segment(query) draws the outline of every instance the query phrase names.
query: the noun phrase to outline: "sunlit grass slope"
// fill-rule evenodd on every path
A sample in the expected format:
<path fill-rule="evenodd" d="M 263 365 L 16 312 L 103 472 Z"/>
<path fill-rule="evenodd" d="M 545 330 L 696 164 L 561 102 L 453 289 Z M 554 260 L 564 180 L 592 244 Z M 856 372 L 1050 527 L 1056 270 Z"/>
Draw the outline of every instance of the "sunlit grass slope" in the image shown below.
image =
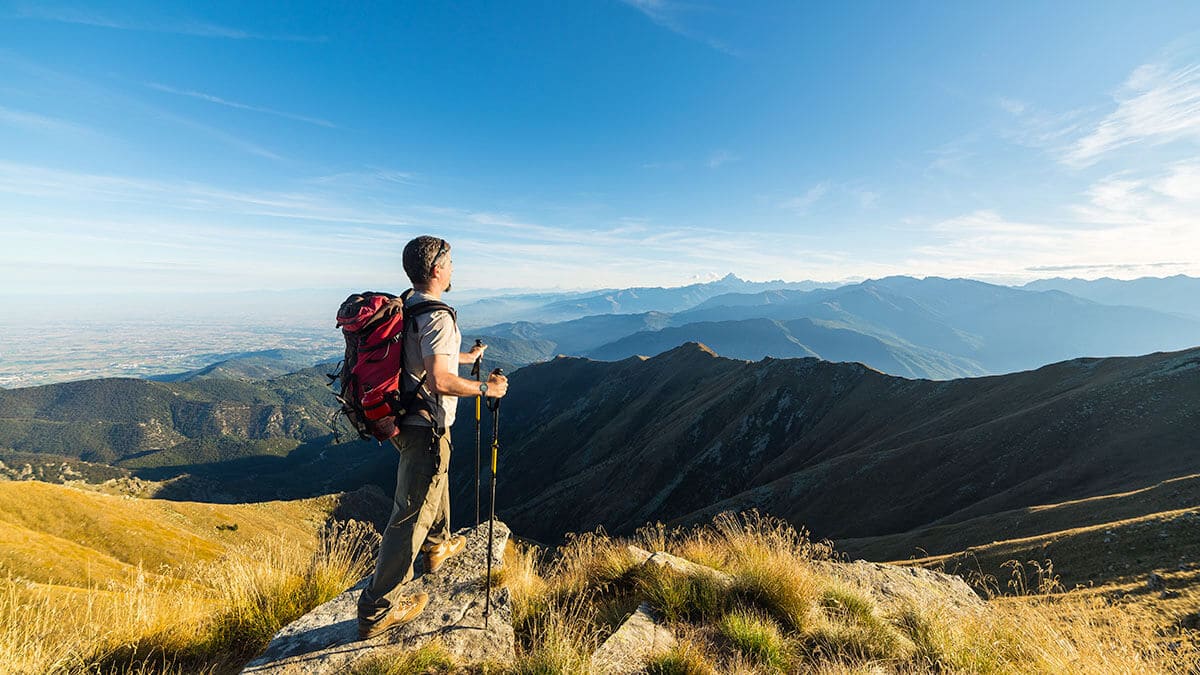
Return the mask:
<path fill-rule="evenodd" d="M 1174 673 L 1200 667 L 1196 645 L 1186 637 L 1170 639 L 1154 629 L 1155 619 L 1141 604 L 1114 604 L 1088 592 L 1058 593 L 1051 582 L 1038 587 L 1035 574 L 1017 589 L 1025 595 L 993 598 L 978 607 L 948 603 L 944 597 L 908 598 L 846 581 L 825 562 L 832 550 L 812 543 L 783 522 L 751 515 L 740 518 L 721 516 L 711 525 L 693 530 L 644 529 L 630 541 L 592 534 L 571 538 L 551 556 L 542 556 L 535 548 L 510 551 L 503 577 L 513 594 L 519 656 L 513 673 L 570 673 L 595 671 L 589 655 L 643 601 L 660 612 L 680 639 L 678 647 L 644 664 L 648 673 L 762 673 L 785 672 L 848 673 L 1114 673 L 1121 672 Z M 730 583 L 720 582 L 703 573 L 687 574 L 638 565 L 626 546 L 629 542 L 650 550 L 664 550 L 730 574 Z"/>
<path fill-rule="evenodd" d="M 376 534 L 366 524 L 326 525 L 340 498 L 336 495 L 300 501 L 234 505 L 174 502 L 107 495 L 76 488 L 33 482 L 0 482 L 0 659 L 4 672 L 30 673 L 137 672 L 232 672 L 262 647 L 279 628 L 358 581 L 365 574 Z"/>
<path fill-rule="evenodd" d="M 1139 489 L 1062 502 L 1009 510 L 954 522 L 941 521 L 900 534 L 837 541 L 838 548 L 856 556 L 874 560 L 898 560 L 950 554 L 978 546 L 1017 539 L 1034 538 L 1059 532 L 1126 521 L 1152 515 L 1200 507 L 1200 475 L 1186 475 Z M 1163 548 L 1155 545 L 1146 551 L 1154 555 Z"/>
<path fill-rule="evenodd" d="M 165 566 L 177 569 L 219 557 L 230 548 L 275 535 L 311 549 L 315 546 L 317 533 L 336 503 L 331 497 L 299 501 L 236 505 L 134 499 L 38 482 L 0 482 L 0 538 L 12 544 L 24 541 L 29 545 L 0 547 L 0 566 L 10 574 L 34 581 L 67 585 L 85 585 L 125 579 L 130 569 L 141 567 L 150 572 Z M 104 572 L 120 568 L 124 571 L 113 578 Z M 88 567 L 94 564 L 97 568 L 89 574 Z"/>
<path fill-rule="evenodd" d="M 1145 583 L 1149 574 L 1176 575 L 1183 586 L 1193 585 L 1188 574 L 1200 568 L 1200 476 L 1190 475 L 1134 491 L 1013 510 L 953 523 L 940 523 L 901 534 L 839 541 L 838 547 L 853 556 L 943 569 L 1005 591 L 1014 561 L 1044 566 L 1050 560 L 1057 583 L 1068 590 L 1077 586 L 1121 588 Z"/>

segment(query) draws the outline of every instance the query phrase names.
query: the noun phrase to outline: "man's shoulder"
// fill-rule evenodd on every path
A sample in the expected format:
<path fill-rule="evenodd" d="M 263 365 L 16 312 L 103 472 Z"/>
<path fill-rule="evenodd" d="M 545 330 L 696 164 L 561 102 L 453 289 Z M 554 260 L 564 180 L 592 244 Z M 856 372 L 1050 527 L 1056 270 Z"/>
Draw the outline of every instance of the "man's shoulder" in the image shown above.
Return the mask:
<path fill-rule="evenodd" d="M 406 313 L 414 315 L 423 314 L 431 316 L 438 315 L 447 315 L 456 320 L 456 312 L 452 306 L 439 299 L 433 298 L 419 292 L 414 292 L 406 298 L 404 305 Z"/>
<path fill-rule="evenodd" d="M 457 316 L 453 308 L 440 300 L 429 297 L 419 293 L 415 293 L 405 301 L 405 311 L 407 320 L 412 321 L 416 332 L 423 335 L 433 332 L 439 333 L 446 332 L 453 332 L 457 327 Z"/>

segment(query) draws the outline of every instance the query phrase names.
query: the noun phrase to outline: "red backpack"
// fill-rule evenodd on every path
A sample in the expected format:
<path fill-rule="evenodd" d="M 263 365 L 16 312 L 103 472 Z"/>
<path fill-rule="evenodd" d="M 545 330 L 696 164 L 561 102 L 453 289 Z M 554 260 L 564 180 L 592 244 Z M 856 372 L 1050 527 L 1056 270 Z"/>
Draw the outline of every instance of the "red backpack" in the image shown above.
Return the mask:
<path fill-rule="evenodd" d="M 447 310 L 456 321 L 454 310 L 441 301 L 427 301 L 405 308 L 403 303 L 414 292 L 410 290 L 399 296 L 378 292 L 363 292 L 350 295 L 341 305 L 337 314 L 337 325 L 342 331 L 345 342 L 345 354 L 339 373 L 330 376 L 331 380 L 341 379 L 341 388 L 337 398 L 341 405 L 341 411 L 363 439 L 388 440 L 399 433 L 399 421 L 410 411 L 422 409 L 432 412 L 429 402 L 420 394 L 427 372 L 411 392 L 403 392 L 401 388 L 407 328 L 416 316 L 439 310 Z"/>

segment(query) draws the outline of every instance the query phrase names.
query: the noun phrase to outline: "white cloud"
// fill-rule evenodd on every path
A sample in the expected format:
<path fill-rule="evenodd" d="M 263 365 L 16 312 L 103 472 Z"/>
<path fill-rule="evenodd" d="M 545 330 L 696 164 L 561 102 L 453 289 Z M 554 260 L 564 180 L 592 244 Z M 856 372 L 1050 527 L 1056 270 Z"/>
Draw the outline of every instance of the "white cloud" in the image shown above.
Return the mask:
<path fill-rule="evenodd" d="M 689 26 L 685 16 L 688 12 L 697 10 L 697 5 L 677 2 L 673 0 L 620 0 L 625 4 L 638 10 L 656 24 L 681 36 L 701 43 L 711 48 L 732 56 L 740 56 L 739 52 L 723 42 L 707 35 Z"/>
<path fill-rule="evenodd" d="M 866 210 L 874 209 L 880 197 L 878 192 L 864 188 L 858 183 L 834 183 L 827 180 L 815 184 L 799 195 L 786 198 L 778 204 L 779 208 L 792 211 L 799 215 L 807 215 L 817 203 L 836 201 L 839 207 Z"/>
<path fill-rule="evenodd" d="M 13 109 L 0 106 L 0 123 L 36 131 L 56 133 L 93 134 L 92 130 L 84 126 L 57 118 Z"/>
<path fill-rule="evenodd" d="M 1138 143 L 1161 144 L 1182 140 L 1200 141 L 1200 64 L 1174 66 L 1161 63 L 1142 65 L 1131 74 L 1115 97 L 1117 107 L 1084 136 L 1075 141 L 1064 153 L 1062 159 L 1066 164 L 1076 167 L 1091 166 L 1115 150 Z"/>
<path fill-rule="evenodd" d="M 706 165 L 711 169 L 715 169 L 727 163 L 739 161 L 739 157 L 725 150 L 719 150 L 712 153 L 706 161 Z"/>
<path fill-rule="evenodd" d="M 1025 102 L 1019 100 L 1006 97 L 1002 97 L 997 101 L 1001 108 L 1013 115 L 1019 116 L 1025 112 L 1028 106 Z"/>
<path fill-rule="evenodd" d="M 280 34 L 263 34 L 190 18 L 174 18 L 150 20 L 138 20 L 114 17 L 99 11 L 52 6 L 45 4 L 21 4 L 16 9 L 17 15 L 23 18 L 120 30 L 164 33 L 223 39 L 299 42 L 324 42 L 328 39 L 323 36 L 311 36 Z"/>
<path fill-rule="evenodd" d="M 267 114 L 330 128 L 336 128 L 335 124 L 327 120 L 277 110 L 265 107 L 251 105 L 228 100 L 206 93 L 188 90 L 182 90 L 156 83 L 146 83 L 147 87 L 163 92 L 197 99 L 220 105 L 237 109 Z"/>
<path fill-rule="evenodd" d="M 801 195 L 785 200 L 780 206 L 801 215 L 807 214 L 811 210 L 812 206 L 822 199 L 830 191 L 830 185 L 828 181 L 823 181 L 811 187 Z"/>
<path fill-rule="evenodd" d="M 933 158 L 929 165 L 928 169 L 937 172 L 958 175 L 968 175 L 967 162 L 977 154 L 968 148 L 977 140 L 972 136 L 967 136 L 947 143 L 937 148 L 927 151 Z"/>
<path fill-rule="evenodd" d="M 1153 182 L 1153 191 L 1180 202 L 1192 202 L 1200 200 L 1200 164 L 1192 163 L 1182 163 L 1176 165 L 1165 175 Z M 1196 224 L 1200 228 L 1200 221 Z"/>
<path fill-rule="evenodd" d="M 1079 270 L 1125 278 L 1161 274 L 1163 270 L 1200 275 L 1200 162 L 1180 163 L 1151 175 L 1139 176 L 1126 172 L 1096 180 L 1082 193 L 1084 200 L 1066 209 L 1064 218 L 1035 221 L 1009 220 L 995 211 L 981 210 L 937 222 L 927 229 L 936 241 L 916 248 L 910 264 L 918 269 L 973 276 L 991 273 L 1028 280 L 1037 272 Z"/>

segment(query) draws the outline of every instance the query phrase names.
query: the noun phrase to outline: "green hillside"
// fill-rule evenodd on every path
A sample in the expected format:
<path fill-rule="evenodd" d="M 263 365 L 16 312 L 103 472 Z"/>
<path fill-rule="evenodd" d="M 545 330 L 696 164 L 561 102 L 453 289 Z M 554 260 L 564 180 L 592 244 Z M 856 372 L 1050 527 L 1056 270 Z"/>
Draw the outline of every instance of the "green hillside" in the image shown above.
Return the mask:
<path fill-rule="evenodd" d="M 252 455 L 283 455 L 304 442 L 329 436 L 333 398 L 319 369 L 311 369 L 261 382 L 216 378 L 174 383 L 118 378 L 93 380 L 0 391 L 0 461 L 17 453 L 36 453 L 120 466 L 140 467 L 208 463 Z"/>

